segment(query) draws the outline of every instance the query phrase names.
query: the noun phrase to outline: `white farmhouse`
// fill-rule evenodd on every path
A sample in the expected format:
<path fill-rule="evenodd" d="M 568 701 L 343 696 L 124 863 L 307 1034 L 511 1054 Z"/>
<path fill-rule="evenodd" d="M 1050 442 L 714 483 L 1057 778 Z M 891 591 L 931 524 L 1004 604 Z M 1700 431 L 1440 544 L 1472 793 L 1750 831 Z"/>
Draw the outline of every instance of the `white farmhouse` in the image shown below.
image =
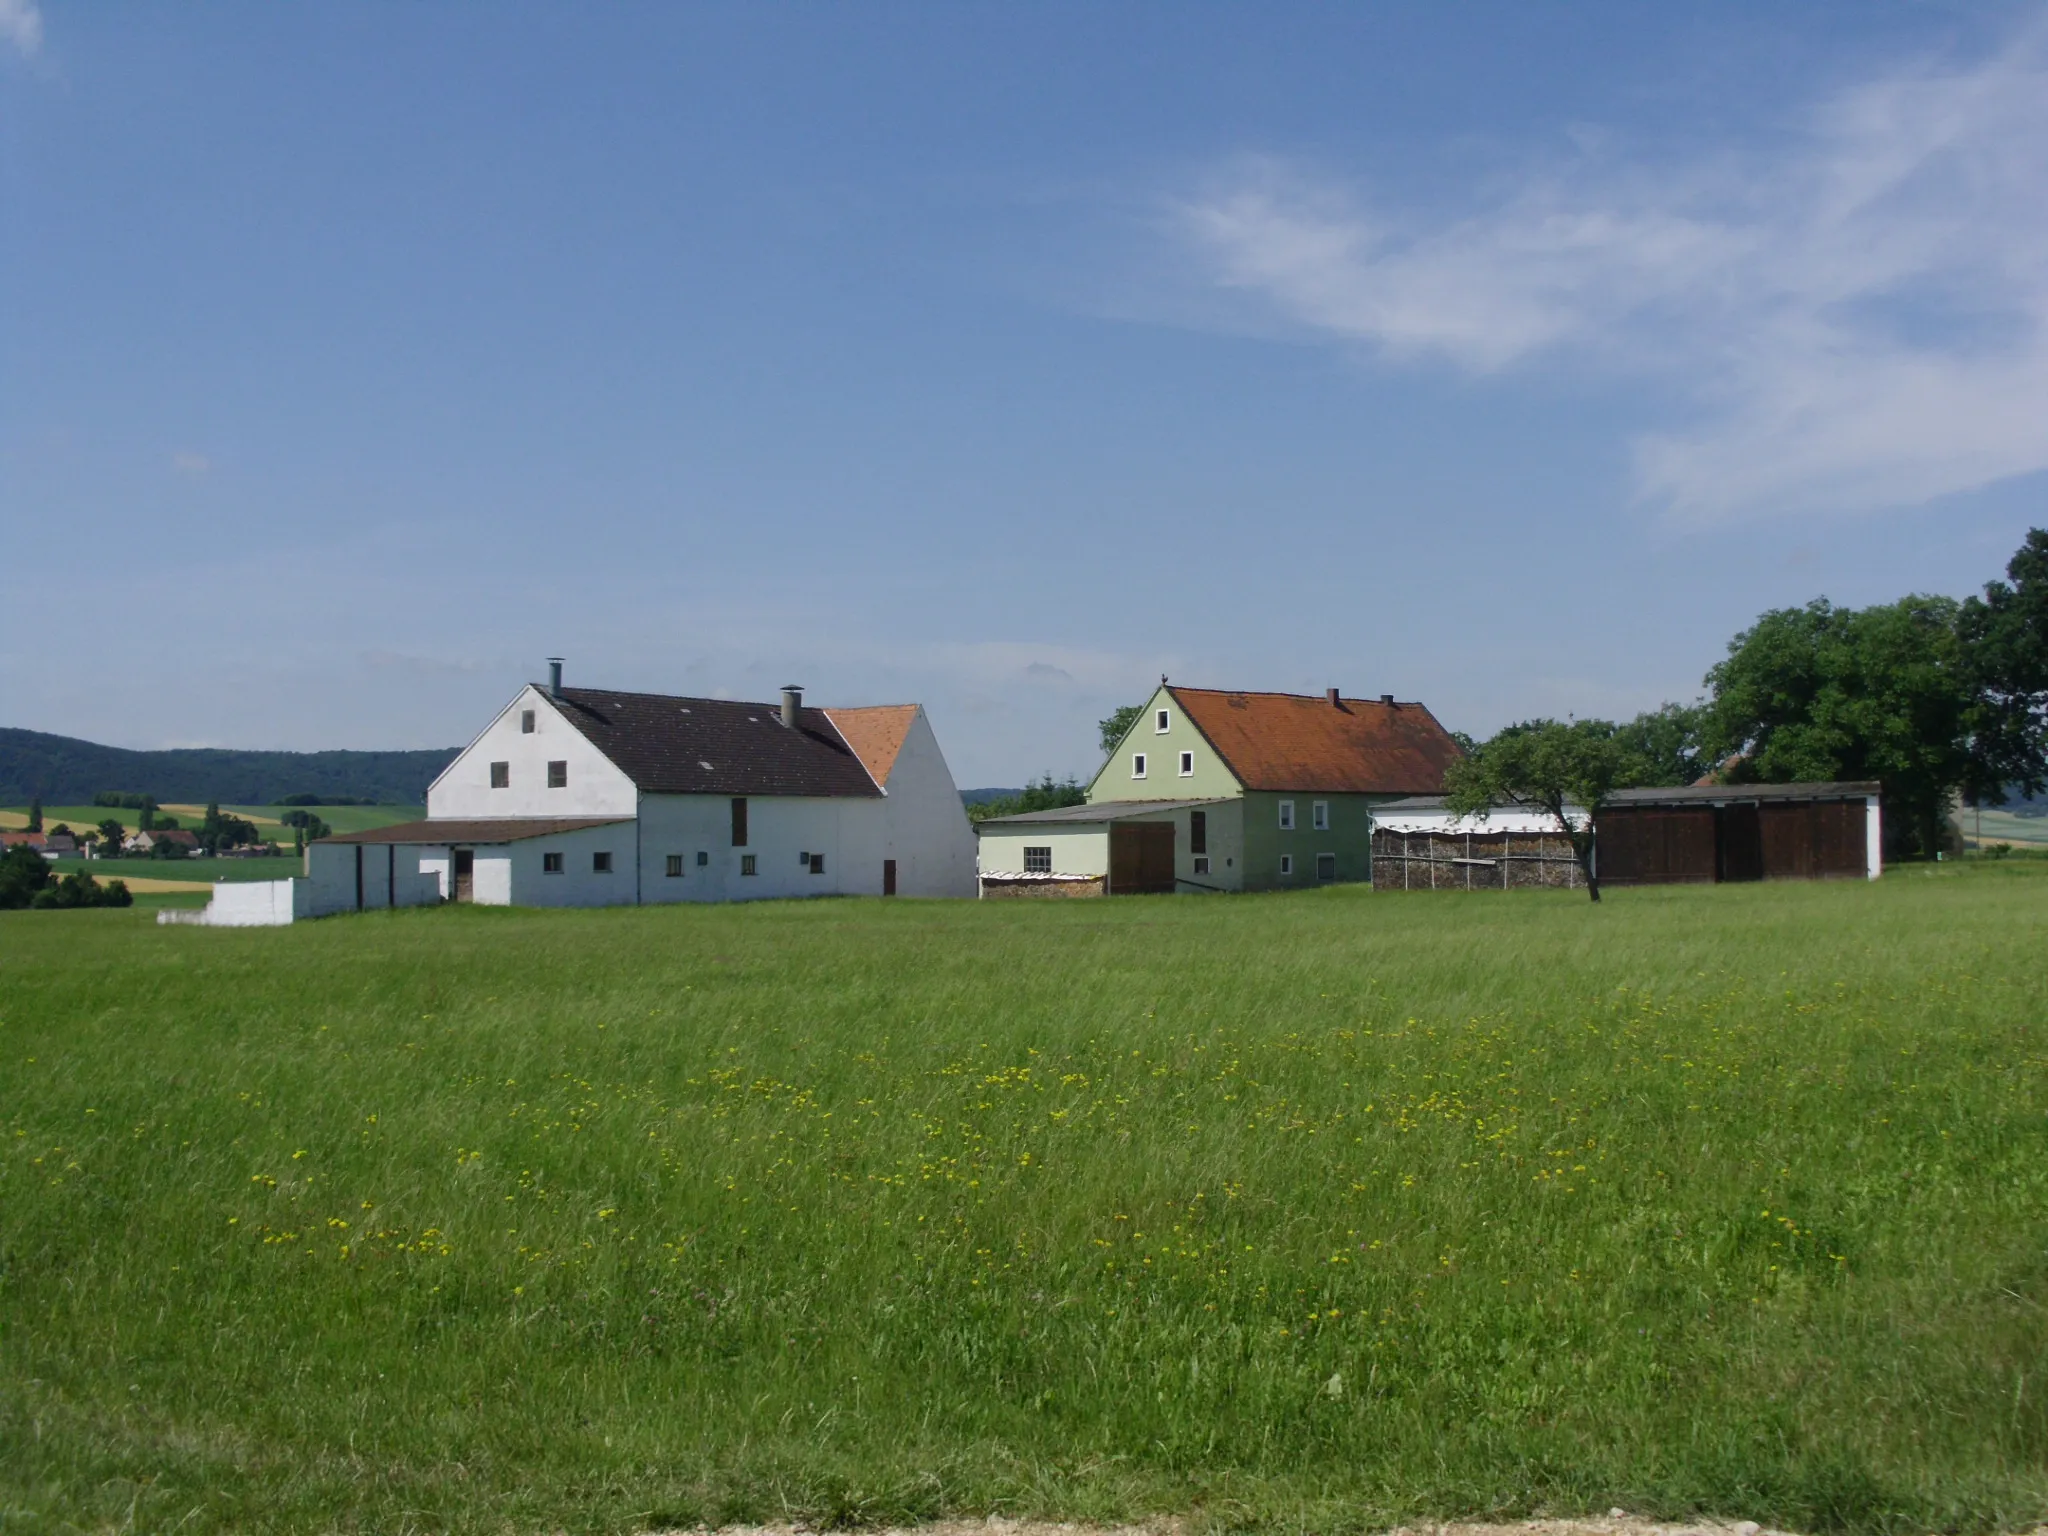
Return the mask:
<path fill-rule="evenodd" d="M 844 709 L 804 707 L 800 688 L 786 688 L 778 705 L 564 687 L 557 661 L 548 686 L 526 686 L 429 788 L 424 821 L 324 839 L 308 847 L 305 915 L 442 901 L 525 906 L 591 906 L 833 895 L 971 896 L 976 892 L 975 840 L 947 764 L 920 705 Z"/>

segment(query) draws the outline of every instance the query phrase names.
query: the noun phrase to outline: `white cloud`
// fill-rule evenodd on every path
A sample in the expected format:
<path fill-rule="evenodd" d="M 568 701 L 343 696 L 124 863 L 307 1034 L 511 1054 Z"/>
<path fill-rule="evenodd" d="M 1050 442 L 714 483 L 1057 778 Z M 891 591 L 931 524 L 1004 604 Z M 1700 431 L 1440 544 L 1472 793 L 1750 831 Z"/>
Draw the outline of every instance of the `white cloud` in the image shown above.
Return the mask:
<path fill-rule="evenodd" d="M 1769 156 L 1728 152 L 1676 164 L 1632 162 L 1600 135 L 1571 163 L 1533 174 L 1457 218 L 1399 218 L 1273 161 L 1238 161 L 1174 213 L 1218 284 L 1248 295 L 1310 332 L 1366 345 L 1392 361 L 1439 360 L 1481 375 L 1572 357 L 1607 369 L 1660 374 L 1681 382 L 1693 403 L 1692 419 L 1636 443 L 1638 485 L 1645 497 L 1684 517 L 1907 504 L 2048 468 L 2048 24 L 2036 26 L 1994 56 L 1962 68 L 1914 67 L 1846 89 L 1815 107 L 1791 141 Z"/>
<path fill-rule="evenodd" d="M 203 455 L 192 451 L 179 451 L 173 455 L 171 463 L 174 470 L 178 473 L 188 475 L 202 475 L 210 471 L 212 467 L 210 459 Z"/>
<path fill-rule="evenodd" d="M 10 45 L 25 56 L 32 56 L 39 51 L 42 39 L 43 26 L 41 14 L 34 0 L 0 0 L 0 41 Z"/>

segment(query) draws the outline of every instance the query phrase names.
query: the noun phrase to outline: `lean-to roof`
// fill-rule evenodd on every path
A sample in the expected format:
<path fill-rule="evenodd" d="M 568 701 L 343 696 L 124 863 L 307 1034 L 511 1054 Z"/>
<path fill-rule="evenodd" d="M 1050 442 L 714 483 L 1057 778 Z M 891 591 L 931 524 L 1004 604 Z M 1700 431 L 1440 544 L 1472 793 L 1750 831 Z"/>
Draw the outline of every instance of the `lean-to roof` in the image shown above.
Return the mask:
<path fill-rule="evenodd" d="M 614 816 L 589 818 L 442 818 L 421 820 L 320 839 L 321 844 L 378 845 L 501 844 L 602 826 L 629 823 L 634 818 Z"/>

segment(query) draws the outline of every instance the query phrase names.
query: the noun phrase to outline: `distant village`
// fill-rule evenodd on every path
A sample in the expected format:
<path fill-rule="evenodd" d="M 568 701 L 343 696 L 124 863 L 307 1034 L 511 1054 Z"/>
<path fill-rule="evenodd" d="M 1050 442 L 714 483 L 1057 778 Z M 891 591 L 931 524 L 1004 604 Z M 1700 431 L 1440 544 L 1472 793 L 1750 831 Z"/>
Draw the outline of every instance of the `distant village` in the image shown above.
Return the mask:
<path fill-rule="evenodd" d="M 218 803 L 208 803 L 192 826 L 183 825 L 180 816 L 163 811 L 154 798 L 145 794 L 109 791 L 94 796 L 94 809 L 110 812 L 92 824 L 76 828 L 61 820 L 47 826 L 40 796 L 30 804 L 26 829 L 0 832 L 0 848 L 29 847 L 51 860 L 64 858 L 105 859 L 260 858 L 302 854 L 307 842 L 329 835 L 331 828 L 303 804 L 284 808 L 277 821 L 293 833 L 289 845 L 267 836 L 250 819 L 222 811 Z"/>

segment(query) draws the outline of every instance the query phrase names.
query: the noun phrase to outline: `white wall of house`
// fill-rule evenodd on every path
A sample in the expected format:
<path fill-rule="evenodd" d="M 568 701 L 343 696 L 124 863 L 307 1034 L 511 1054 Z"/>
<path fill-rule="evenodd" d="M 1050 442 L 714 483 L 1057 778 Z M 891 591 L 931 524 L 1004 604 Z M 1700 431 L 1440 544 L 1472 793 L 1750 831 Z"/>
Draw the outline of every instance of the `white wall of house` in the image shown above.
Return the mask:
<path fill-rule="evenodd" d="M 648 796 L 642 801 L 639 831 L 642 865 L 640 900 L 648 904 L 688 901 L 728 901 L 864 893 L 859 854 L 875 846 L 880 801 L 831 797 L 748 797 L 748 833 L 746 846 L 733 846 L 731 796 Z M 823 854 L 823 873 L 813 874 L 804 855 Z M 682 875 L 666 874 L 670 855 L 682 858 Z M 872 886 L 880 892 L 880 865 L 876 863 Z M 744 873 L 750 858 L 754 873 Z"/>
<path fill-rule="evenodd" d="M 535 816 L 577 817 L 633 814 L 638 796 L 635 784 L 562 715 L 545 690 L 528 685 L 442 773 L 427 790 L 428 818 L 485 818 Z M 548 788 L 547 764 L 559 760 L 567 765 L 567 784 L 560 788 Z M 491 763 L 503 761 L 508 765 L 508 786 L 491 788 Z M 535 728 L 530 734 L 522 730 L 523 712 L 532 710 Z"/>
<path fill-rule="evenodd" d="M 865 863 L 855 871 L 860 883 L 849 889 L 878 894 L 882 888 L 882 859 L 896 859 L 899 896 L 968 898 L 976 894 L 976 838 L 937 738 L 920 706 L 891 772 L 886 797 L 880 804 L 880 847 L 860 852 Z"/>
<path fill-rule="evenodd" d="M 1012 874 L 1026 871 L 1025 848 L 1042 847 L 1050 849 L 1051 873 L 1080 876 L 1101 876 L 1108 872 L 1109 846 L 1108 823 L 1080 824 L 1058 824 L 1021 828 L 982 826 L 979 835 L 979 871 L 981 875 Z"/>
<path fill-rule="evenodd" d="M 401 845 L 315 843 L 307 846 L 304 857 L 304 885 L 309 906 L 300 916 L 316 916 L 357 910 L 356 879 L 358 848 L 362 864 L 362 910 L 381 910 L 391 904 L 402 907 L 430 904 L 442 898 L 438 878 L 420 873 L 419 848 Z"/>

